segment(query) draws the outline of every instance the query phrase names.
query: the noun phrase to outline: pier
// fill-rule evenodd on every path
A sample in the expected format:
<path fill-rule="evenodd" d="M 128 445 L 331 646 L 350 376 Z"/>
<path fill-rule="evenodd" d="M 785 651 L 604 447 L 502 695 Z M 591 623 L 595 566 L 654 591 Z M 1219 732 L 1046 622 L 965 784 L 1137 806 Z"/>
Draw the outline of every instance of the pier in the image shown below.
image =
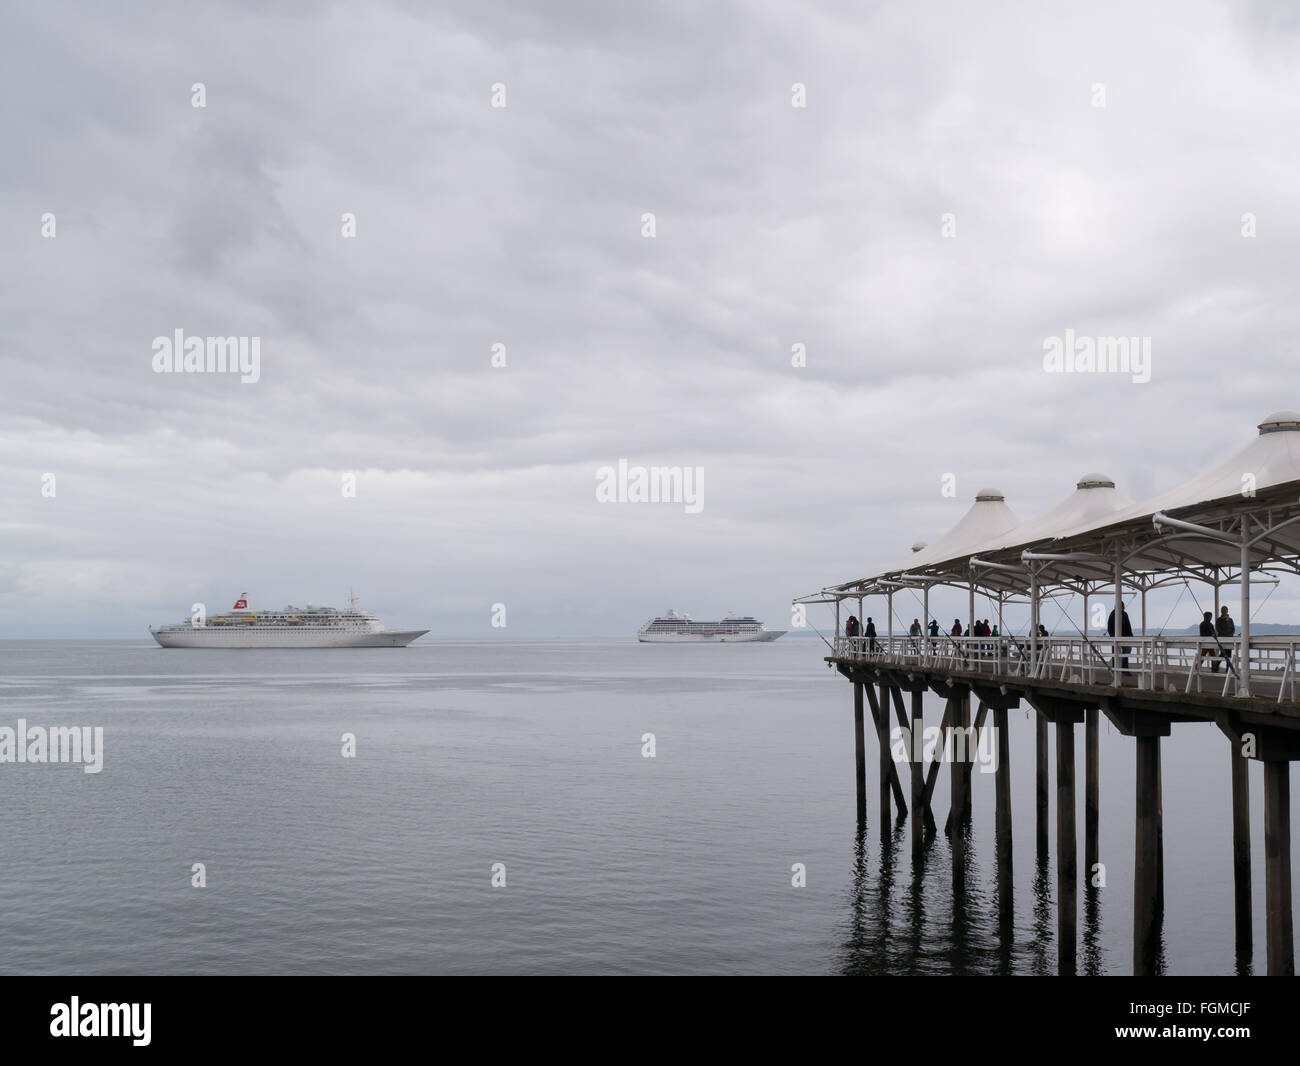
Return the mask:
<path fill-rule="evenodd" d="M 1099 863 L 1099 722 L 1102 715 L 1133 744 L 1136 783 L 1131 828 L 1135 860 L 1132 903 L 1134 974 L 1157 973 L 1160 929 L 1166 895 L 1178 889 L 1165 883 L 1161 773 L 1162 740 L 1193 724 L 1219 731 L 1230 766 L 1231 855 L 1236 952 L 1252 952 L 1250 759 L 1263 764 L 1267 974 L 1294 976 L 1289 765 L 1300 756 L 1299 636 L 1251 635 L 1252 593 L 1300 572 L 1300 413 L 1282 412 L 1263 420 L 1250 443 L 1189 481 L 1136 504 L 1102 474 L 1085 474 L 1066 498 L 1040 516 L 1021 522 L 996 489 L 982 489 L 957 525 L 931 544 L 918 543 L 897 564 L 795 600 L 834 606 L 837 631 L 826 660 L 853 685 L 857 816 L 866 820 L 867 715 L 878 747 L 880 821 L 910 819 L 912 854 L 917 862 L 939 828 L 931 802 L 942 760 L 950 763 L 951 798 L 943 829 L 952 840 L 954 893 L 960 892 L 965 866 L 963 827 L 971 816 L 971 747 L 989 728 L 999 756 L 995 778 L 995 844 L 999 906 L 1010 909 L 1012 818 L 1008 711 L 1026 706 L 1035 717 L 1035 841 L 1045 859 L 1055 838 L 1058 973 L 1077 973 L 1079 889 Z M 1231 589 L 1232 633 L 1221 622 L 1212 635 L 1167 634 L 1148 617 L 1148 594 L 1175 588 L 1218 621 Z M 929 691 L 945 702 L 938 726 L 946 749 L 927 761 L 917 745 L 894 743 L 925 732 L 923 697 Z M 965 618 L 931 631 L 930 592 L 939 586 L 964 592 Z M 886 618 L 875 634 L 845 635 L 846 602 L 864 622 L 864 612 Z M 921 632 L 896 624 L 895 599 L 915 603 Z M 1083 726 L 1083 802 L 1079 803 L 1077 739 Z M 1045 631 L 1043 608 L 1059 607 L 1058 633 Z M 1078 867 L 1079 806 L 1083 806 L 1084 866 Z M 1022 620 L 1017 634 L 1006 629 L 1007 609 Z M 1055 777 L 1056 825 L 1047 817 Z M 977 624 L 986 612 L 991 622 L 988 634 Z M 977 615 L 977 596 L 988 606 Z"/>

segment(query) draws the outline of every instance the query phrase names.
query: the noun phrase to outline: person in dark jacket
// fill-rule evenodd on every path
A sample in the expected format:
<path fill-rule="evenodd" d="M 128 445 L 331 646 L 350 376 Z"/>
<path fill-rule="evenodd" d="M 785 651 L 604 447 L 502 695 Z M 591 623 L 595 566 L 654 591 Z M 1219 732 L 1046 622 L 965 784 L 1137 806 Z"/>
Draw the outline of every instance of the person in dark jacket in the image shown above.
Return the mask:
<path fill-rule="evenodd" d="M 872 618 L 869 616 L 866 621 L 865 633 L 868 643 L 868 651 L 872 653 L 876 652 L 876 644 L 877 632 Z"/>
<path fill-rule="evenodd" d="M 1120 636 L 1134 636 L 1133 629 L 1126 608 L 1122 613 Z M 1125 646 L 1121 648 L 1122 654 L 1121 669 L 1126 671 L 1129 667 L 1128 653 L 1132 650 L 1130 646 Z M 1109 636 L 1115 636 L 1115 613 L 1113 608 L 1108 618 L 1108 625 L 1107 632 Z"/>
<path fill-rule="evenodd" d="M 1219 618 L 1216 620 L 1215 629 L 1217 636 L 1221 638 L 1232 638 L 1235 634 L 1235 624 L 1229 613 L 1228 607 L 1224 606 L 1221 610 Z M 1226 666 L 1231 667 L 1231 650 L 1224 641 L 1220 642 L 1224 644 L 1222 655 Z M 1218 667 L 1217 658 L 1212 665 L 1212 671 L 1217 673 Z"/>
<path fill-rule="evenodd" d="M 860 631 L 860 625 L 856 617 L 850 614 L 845 626 L 845 635 L 850 638 L 858 637 Z"/>
<path fill-rule="evenodd" d="M 1215 638 L 1215 627 L 1211 611 L 1205 611 L 1199 627 L 1199 636 L 1203 638 Z M 1216 647 L 1203 645 L 1199 651 L 1199 657 L 1202 661 L 1207 655 L 1213 657 L 1217 655 Z M 1212 670 L 1217 673 L 1218 663 L 1217 658 L 1212 659 Z"/>

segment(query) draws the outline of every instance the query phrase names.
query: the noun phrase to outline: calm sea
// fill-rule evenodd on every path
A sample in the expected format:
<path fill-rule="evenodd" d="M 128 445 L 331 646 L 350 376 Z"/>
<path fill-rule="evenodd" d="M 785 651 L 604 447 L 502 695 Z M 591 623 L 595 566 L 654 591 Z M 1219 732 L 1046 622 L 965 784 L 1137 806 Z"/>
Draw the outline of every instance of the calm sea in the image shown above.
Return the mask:
<path fill-rule="evenodd" d="M 102 726 L 103 772 L 89 775 L 76 765 L 0 764 L 0 911 L 6 973 L 845 973 L 1056 972 L 1054 871 L 1036 864 L 1033 819 L 1033 725 L 1023 710 L 1011 712 L 1015 851 L 1014 923 L 999 925 L 994 892 L 992 775 L 975 774 L 968 894 L 954 907 L 949 844 L 941 832 L 914 868 L 906 829 L 882 828 L 877 817 L 874 747 L 868 747 L 869 819 L 862 835 L 855 821 L 851 686 L 823 664 L 820 641 L 788 638 L 768 645 L 654 646 L 631 641 L 426 641 L 409 649 L 264 651 L 164 650 L 144 641 L 0 641 L 0 725 Z M 1166 876 L 1165 956 L 1168 973 L 1226 974 L 1242 965 L 1233 952 L 1228 743 L 1211 726 L 1181 725 L 1163 746 Z M 1079 899 L 1081 971 L 1122 974 L 1131 971 L 1133 745 L 1102 720 L 1102 850 L 1107 886 Z M 1253 765 L 1256 968 L 1263 970 L 1262 776 Z M 948 807 L 946 770 L 934 798 L 940 827 Z M 1078 729 L 1081 872 L 1083 746 Z M 207 887 L 192 887 L 193 864 L 204 863 Z M 356 758 L 343 758 L 344 734 L 355 735 Z M 792 886 L 794 864 L 806 868 L 806 887 Z M 644 734 L 654 734 L 655 757 L 643 757 Z M 935 725 L 942 707 L 931 698 L 926 719 Z"/>

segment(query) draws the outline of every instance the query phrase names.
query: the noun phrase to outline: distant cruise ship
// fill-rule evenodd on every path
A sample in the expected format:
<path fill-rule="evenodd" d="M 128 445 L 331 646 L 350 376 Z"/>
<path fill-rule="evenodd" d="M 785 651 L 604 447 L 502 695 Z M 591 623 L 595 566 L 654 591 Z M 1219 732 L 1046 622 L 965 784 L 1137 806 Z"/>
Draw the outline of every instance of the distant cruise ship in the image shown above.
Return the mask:
<path fill-rule="evenodd" d="M 278 611 L 248 608 L 247 593 L 243 593 L 228 613 L 210 617 L 202 622 L 187 621 L 148 629 L 156 641 L 165 648 L 325 648 L 404 647 L 429 631 L 389 631 L 373 615 L 358 608 L 356 597 L 350 597 L 347 609 L 307 605 L 304 609 L 290 605 Z"/>
<path fill-rule="evenodd" d="M 769 631 L 765 625 L 750 616 L 729 615 L 721 621 L 704 622 L 692 620 L 689 616 L 670 609 L 665 615 L 653 618 L 638 630 L 638 640 L 642 642 L 768 642 L 776 640 L 787 631 Z"/>

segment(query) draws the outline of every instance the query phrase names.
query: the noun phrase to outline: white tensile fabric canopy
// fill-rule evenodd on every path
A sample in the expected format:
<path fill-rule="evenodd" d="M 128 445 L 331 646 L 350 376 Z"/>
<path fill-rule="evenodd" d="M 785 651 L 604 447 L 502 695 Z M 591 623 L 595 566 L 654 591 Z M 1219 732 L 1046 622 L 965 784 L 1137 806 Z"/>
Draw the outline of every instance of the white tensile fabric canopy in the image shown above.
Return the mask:
<path fill-rule="evenodd" d="M 969 510 L 947 533 L 896 565 L 867 577 L 823 590 L 832 593 L 883 591 L 897 582 L 965 581 L 971 577 L 970 559 L 1016 567 L 1024 551 L 1065 552 L 1077 557 L 1117 552 L 1125 571 L 1163 571 L 1198 566 L 1240 566 L 1240 545 L 1166 527 L 1158 530 L 1152 519 L 1158 514 L 1196 522 L 1217 522 L 1226 529 L 1246 511 L 1271 508 L 1278 513 L 1259 523 L 1263 538 L 1249 549 L 1252 566 L 1300 556 L 1300 526 L 1297 494 L 1300 490 L 1300 413 L 1285 411 L 1270 416 L 1258 425 L 1259 434 L 1244 447 L 1184 483 L 1135 504 L 1116 490 L 1113 480 L 1097 473 L 1083 476 L 1070 495 L 1035 518 L 1021 524 L 998 490 L 982 489 Z M 985 569 L 976 579 L 980 584 L 1023 588 L 1027 581 L 1014 579 L 1005 568 L 999 575 Z M 1110 566 L 1083 565 L 1094 580 L 1106 574 Z M 1121 549 L 1112 547 L 1123 539 L 1134 542 Z M 1080 570 L 1081 564 L 1071 561 L 1069 569 Z"/>
<path fill-rule="evenodd" d="M 955 559 L 967 557 L 975 548 L 997 540 L 1009 545 L 1014 539 L 1013 532 L 1019 524 L 1019 519 L 1005 501 L 1003 494 L 996 489 L 986 488 L 977 493 L 975 501 L 959 521 L 936 541 L 915 552 L 900 565 L 884 573 L 917 571 Z"/>

